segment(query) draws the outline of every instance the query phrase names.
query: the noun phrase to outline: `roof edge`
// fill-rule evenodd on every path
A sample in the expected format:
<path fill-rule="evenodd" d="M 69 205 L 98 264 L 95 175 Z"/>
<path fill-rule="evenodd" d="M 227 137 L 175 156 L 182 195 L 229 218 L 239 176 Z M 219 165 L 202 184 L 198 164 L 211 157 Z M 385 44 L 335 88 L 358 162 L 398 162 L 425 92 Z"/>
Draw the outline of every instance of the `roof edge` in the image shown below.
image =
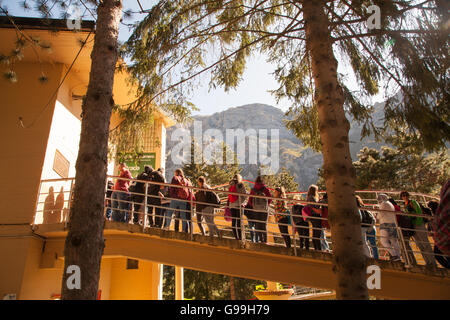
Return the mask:
<path fill-rule="evenodd" d="M 81 29 L 75 31 L 67 27 L 67 20 L 63 19 L 34 18 L 30 17 L 22 17 L 10 16 L 13 20 L 15 25 L 24 30 L 28 29 L 37 30 L 61 31 L 80 32 L 84 32 L 95 31 L 95 21 L 91 20 L 81 20 Z M 15 28 L 11 21 L 9 17 L 5 16 L 0 16 L 0 28 Z"/>

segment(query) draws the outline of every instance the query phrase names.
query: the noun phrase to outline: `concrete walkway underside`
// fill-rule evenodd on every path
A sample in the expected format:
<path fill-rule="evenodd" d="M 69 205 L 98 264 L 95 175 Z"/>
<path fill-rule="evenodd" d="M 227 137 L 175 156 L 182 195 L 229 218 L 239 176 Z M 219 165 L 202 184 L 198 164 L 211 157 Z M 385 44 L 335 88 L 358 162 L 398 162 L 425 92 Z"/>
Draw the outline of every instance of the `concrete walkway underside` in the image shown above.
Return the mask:
<path fill-rule="evenodd" d="M 104 230 L 105 244 L 104 257 L 114 257 L 118 256 L 151 261 L 168 265 L 179 266 L 200 271 L 216 273 L 237 277 L 248 278 L 318 288 L 336 290 L 336 280 L 332 268 L 332 254 L 298 249 L 296 257 L 293 249 L 246 242 L 245 247 L 238 241 L 231 239 L 222 239 L 152 228 L 142 228 L 142 226 L 106 221 Z M 448 271 L 444 269 L 431 270 L 423 266 L 416 266 L 407 270 L 401 262 L 392 262 L 369 259 L 366 265 L 378 265 L 381 270 L 381 289 L 368 290 L 371 296 L 393 299 L 450 299 L 450 276 Z M 65 238 L 67 231 L 64 223 L 58 224 L 38 225 L 33 232 L 41 237 L 45 243 L 41 261 L 42 267 L 51 267 L 64 257 L 63 253 Z"/>

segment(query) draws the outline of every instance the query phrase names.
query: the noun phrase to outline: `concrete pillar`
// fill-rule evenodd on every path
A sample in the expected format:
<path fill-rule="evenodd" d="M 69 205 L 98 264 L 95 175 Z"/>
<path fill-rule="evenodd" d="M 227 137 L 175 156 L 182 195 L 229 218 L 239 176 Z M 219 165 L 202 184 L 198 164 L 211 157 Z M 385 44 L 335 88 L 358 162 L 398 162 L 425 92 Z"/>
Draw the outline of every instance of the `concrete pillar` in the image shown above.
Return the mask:
<path fill-rule="evenodd" d="M 163 265 L 158 263 L 152 263 L 152 267 L 151 288 L 151 294 L 152 300 L 162 300 L 163 296 L 162 297 L 163 287 Z"/>
<path fill-rule="evenodd" d="M 267 290 L 272 291 L 277 291 L 277 283 L 275 282 L 267 281 Z"/>
<path fill-rule="evenodd" d="M 181 267 L 175 266 L 175 300 L 184 300 L 184 285 L 183 268 Z"/>

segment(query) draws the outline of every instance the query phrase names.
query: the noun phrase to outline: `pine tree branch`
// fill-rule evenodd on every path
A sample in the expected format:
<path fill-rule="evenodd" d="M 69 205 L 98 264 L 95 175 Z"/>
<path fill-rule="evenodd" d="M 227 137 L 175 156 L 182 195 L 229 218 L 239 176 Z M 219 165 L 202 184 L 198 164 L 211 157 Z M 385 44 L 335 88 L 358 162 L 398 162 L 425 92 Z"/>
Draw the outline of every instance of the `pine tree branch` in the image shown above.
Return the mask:
<path fill-rule="evenodd" d="M 333 37 L 333 41 L 341 41 L 350 39 L 361 38 L 374 37 L 379 36 L 382 34 L 416 34 L 420 35 L 434 33 L 439 33 L 439 31 L 419 30 L 389 30 L 381 29 L 379 30 L 378 30 L 366 33 L 360 34 L 349 35 L 341 37 Z"/>

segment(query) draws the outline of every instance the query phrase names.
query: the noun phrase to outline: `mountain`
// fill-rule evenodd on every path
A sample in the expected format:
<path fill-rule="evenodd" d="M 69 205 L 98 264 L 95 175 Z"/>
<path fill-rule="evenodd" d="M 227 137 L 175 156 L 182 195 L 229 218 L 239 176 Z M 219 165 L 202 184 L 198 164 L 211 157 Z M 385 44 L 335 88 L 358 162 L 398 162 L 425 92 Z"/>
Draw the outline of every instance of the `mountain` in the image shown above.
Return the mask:
<path fill-rule="evenodd" d="M 205 116 L 194 116 L 197 128 L 201 126 L 204 136 L 203 140 L 210 141 L 206 136 L 221 133 L 226 143 L 226 129 L 241 129 L 245 131 L 252 128 L 258 133 L 265 132 L 259 130 L 268 129 L 268 140 L 259 135 L 259 140 L 270 149 L 271 143 L 279 143 L 279 171 L 283 166 L 293 175 L 301 190 L 306 190 L 309 185 L 317 182 L 317 173 L 323 162 L 322 154 L 315 152 L 309 148 L 305 148 L 300 140 L 295 137 L 285 126 L 283 122 L 286 118 L 282 110 L 266 104 L 251 104 L 242 106 L 230 108 L 224 111 Z M 175 130 L 182 128 L 187 129 L 194 137 L 194 123 L 184 126 L 178 125 L 167 129 L 166 177 L 170 177 L 175 169 L 181 166 L 173 164 L 172 157 L 179 153 L 179 142 L 176 138 L 180 131 Z M 362 146 L 375 147 L 381 146 L 369 137 L 361 141 L 361 126 L 351 120 L 351 128 L 349 135 L 351 153 L 353 160 L 357 160 L 357 155 Z M 257 177 L 258 165 L 241 163 L 243 178 L 253 180 Z M 246 163 L 249 162 L 248 151 L 256 145 L 245 139 Z M 374 118 L 381 119 L 381 105 L 377 104 L 375 108 Z M 278 139 L 272 138 L 270 133 L 272 129 L 277 129 L 279 134 Z M 237 141 L 233 150 L 237 153 Z M 207 129 L 218 129 L 215 133 Z"/>

